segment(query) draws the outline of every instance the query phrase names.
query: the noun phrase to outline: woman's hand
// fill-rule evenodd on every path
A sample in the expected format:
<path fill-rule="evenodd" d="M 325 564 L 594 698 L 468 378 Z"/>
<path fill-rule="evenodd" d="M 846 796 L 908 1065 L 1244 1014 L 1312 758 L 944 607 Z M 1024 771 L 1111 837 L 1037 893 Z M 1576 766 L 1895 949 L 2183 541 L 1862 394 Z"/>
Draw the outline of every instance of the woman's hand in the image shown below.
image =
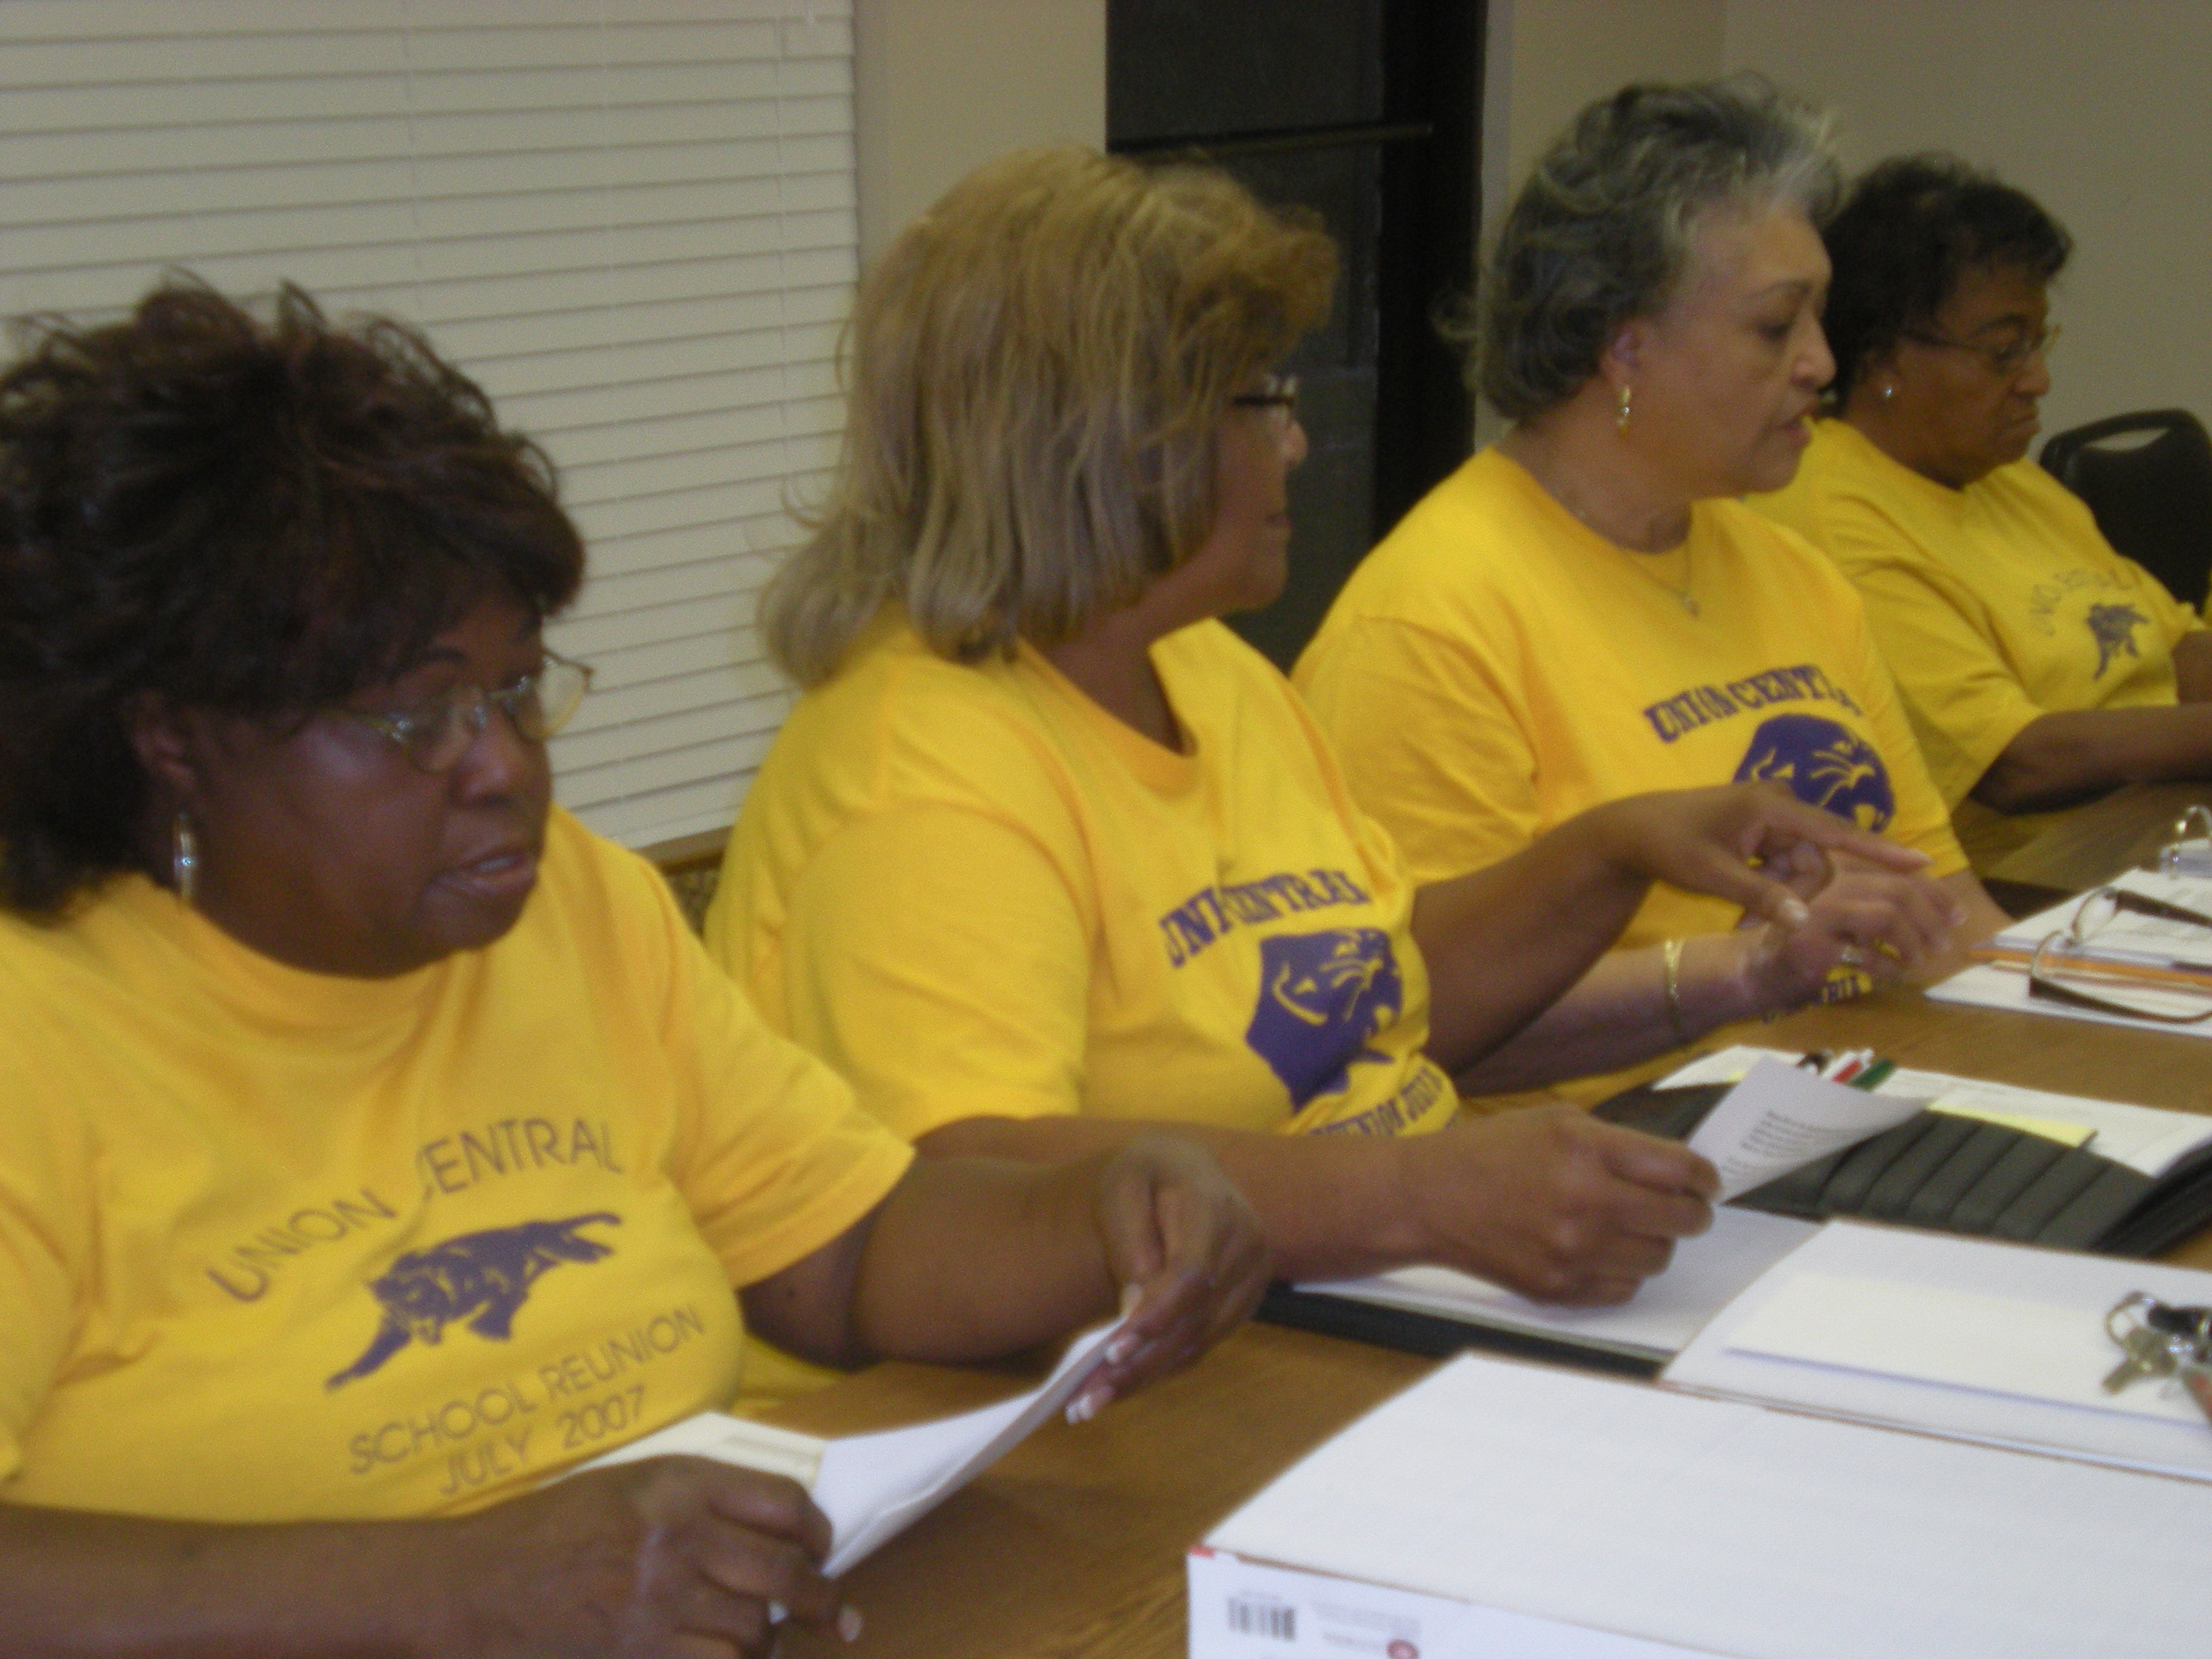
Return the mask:
<path fill-rule="evenodd" d="M 1263 1235 L 1250 1206 L 1211 1156 L 1196 1144 L 1173 1135 L 1147 1133 L 1133 1139 L 1102 1164 L 1094 1188 L 1094 1218 L 1110 1273 L 1121 1288 L 1127 1322 L 1109 1346 L 1106 1361 L 1070 1409 L 1077 1420 L 1088 1418 L 1122 1395 L 1188 1364 L 1249 1316 L 1267 1285 L 1273 1263 Z"/>
<path fill-rule="evenodd" d="M 793 1480 L 696 1459 L 659 1458 L 585 1474 L 451 1523 L 452 1546 L 440 1552 L 441 1593 L 452 1609 L 448 1637 L 434 1650 L 488 1659 L 749 1659 L 773 1651 L 772 1602 L 800 1623 L 857 1634 L 859 1622 L 818 1569 L 830 1546 L 830 1524 Z"/>
<path fill-rule="evenodd" d="M 1847 821 L 1800 801 L 1780 784 L 1764 782 L 1632 795 L 1592 810 L 1611 861 L 1623 872 L 1739 903 L 1748 915 L 1794 931 L 1811 920 L 1803 894 L 1825 890 L 1832 878 L 1831 855 L 1846 855 L 1875 870 L 1911 875 L 1927 867 L 1927 855 L 1857 828 Z"/>
<path fill-rule="evenodd" d="M 1744 1004 L 1753 1012 L 1772 1012 L 1794 1008 L 1812 999 L 1838 967 L 1855 968 L 1881 980 L 1905 979 L 1949 952 L 1968 915 L 1955 897 L 1933 879 L 1868 866 L 1845 854 L 1833 860 L 1833 878 L 1808 896 L 1807 919 L 1792 928 L 1770 922 L 1746 927 L 1742 934 Z"/>
<path fill-rule="evenodd" d="M 1675 1240 L 1706 1231 L 1719 1178 L 1709 1162 L 1680 1145 L 1598 1120 L 1580 1109 L 1562 1103 L 1503 1112 L 1397 1143 L 1405 1214 L 1415 1229 L 1411 1257 L 1461 1268 L 1540 1301 L 1593 1305 L 1626 1302 L 1645 1279 L 1667 1267 Z"/>

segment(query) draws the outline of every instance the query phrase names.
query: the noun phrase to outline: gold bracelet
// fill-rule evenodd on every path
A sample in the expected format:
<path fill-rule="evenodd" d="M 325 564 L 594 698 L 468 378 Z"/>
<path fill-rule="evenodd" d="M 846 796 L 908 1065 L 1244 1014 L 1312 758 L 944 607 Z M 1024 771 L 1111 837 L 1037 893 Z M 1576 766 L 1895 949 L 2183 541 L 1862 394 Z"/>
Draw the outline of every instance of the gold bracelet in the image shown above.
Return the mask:
<path fill-rule="evenodd" d="M 1662 949 L 1663 976 L 1662 981 L 1664 999 L 1668 1021 L 1678 1046 L 1686 1045 L 1692 1040 L 1683 1013 L 1680 995 L 1680 965 L 1685 941 L 1678 937 L 1665 940 Z"/>

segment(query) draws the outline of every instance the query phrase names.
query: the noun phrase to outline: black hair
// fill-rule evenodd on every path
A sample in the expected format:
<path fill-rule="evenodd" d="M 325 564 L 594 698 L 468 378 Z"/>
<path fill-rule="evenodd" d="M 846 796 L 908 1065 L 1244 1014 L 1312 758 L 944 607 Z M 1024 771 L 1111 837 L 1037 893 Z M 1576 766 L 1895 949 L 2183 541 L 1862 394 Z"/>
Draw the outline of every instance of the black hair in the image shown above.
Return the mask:
<path fill-rule="evenodd" d="M 557 501 L 552 465 L 532 441 L 499 428 L 485 395 L 408 327 L 386 319 L 334 327 L 305 292 L 287 285 L 264 322 L 192 279 L 171 276 L 120 323 L 88 328 L 48 318 L 18 324 L 23 355 L 0 376 L 0 906 L 46 919 L 105 877 L 137 866 L 152 791 L 131 743 L 131 720 L 149 702 L 269 720 L 295 719 L 393 676 L 485 596 L 506 596 L 542 620 L 569 602 L 582 580 L 582 544 Z"/>
<path fill-rule="evenodd" d="M 1990 268 L 2017 270 L 2039 283 L 2048 283 L 2065 264 L 2074 246 L 2068 232 L 2027 194 L 1953 156 L 1933 153 L 1893 158 L 1863 174 L 1823 233 L 1834 272 L 1823 323 L 1838 368 L 1826 399 L 1840 407 L 1869 362 L 1913 331 L 1928 330 L 1966 272 Z"/>

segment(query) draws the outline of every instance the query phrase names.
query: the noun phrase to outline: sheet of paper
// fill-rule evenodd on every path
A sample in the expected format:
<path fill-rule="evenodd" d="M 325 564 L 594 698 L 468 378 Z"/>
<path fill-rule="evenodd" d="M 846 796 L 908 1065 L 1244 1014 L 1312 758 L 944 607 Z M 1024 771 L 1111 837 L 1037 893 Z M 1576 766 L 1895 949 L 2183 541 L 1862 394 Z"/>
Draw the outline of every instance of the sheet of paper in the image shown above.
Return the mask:
<path fill-rule="evenodd" d="M 1717 1209 L 1708 1232 L 1678 1243 L 1668 1269 L 1645 1283 L 1629 1303 L 1614 1308 L 1568 1308 L 1537 1304 L 1481 1279 L 1441 1267 L 1413 1267 L 1363 1279 L 1304 1284 L 1297 1288 L 1474 1323 L 1522 1331 L 1650 1358 L 1663 1359 L 1680 1351 L 1710 1318 L 1768 1268 L 1818 1231 L 1817 1224 L 1724 1206 Z"/>
<path fill-rule="evenodd" d="M 2148 1030 L 2175 1031 L 2200 1037 L 2212 1037 L 2212 1021 L 2190 1025 L 2164 1024 L 2030 997 L 2026 971 L 2014 966 L 1984 963 L 1969 967 L 1928 988 L 1925 994 L 1931 1001 L 2046 1015 Z M 2192 1012 L 2205 1007 L 2204 999 L 2132 985 L 2116 988 L 2116 994 L 2142 1006 L 2174 1012 Z"/>
<path fill-rule="evenodd" d="M 823 1569 L 832 1576 L 842 1573 L 981 1473 L 1074 1399 L 1102 1360 L 1103 1346 L 1119 1328 L 1118 1322 L 1076 1339 L 1044 1382 L 1030 1392 L 973 1412 L 896 1430 L 823 1440 L 717 1413 L 702 1413 L 586 1463 L 573 1473 L 661 1455 L 694 1455 L 789 1476 L 808 1485 L 816 1504 L 832 1522 L 834 1545 Z"/>
<path fill-rule="evenodd" d="M 2185 921 L 2120 911 L 2097 930 L 2087 948 L 2118 960 L 2160 964 L 2171 963 L 2212 969 L 2212 930 Z M 2164 873 L 2138 870 L 2123 872 L 2110 885 L 2212 916 L 2212 876 Z M 2019 921 L 1999 933 L 1992 942 L 2001 947 L 2030 953 L 2048 933 L 2066 931 L 2084 900 L 2079 896 Z"/>
<path fill-rule="evenodd" d="M 2092 1150 L 2155 1178 L 2184 1157 L 2212 1141 L 2212 1116 L 2066 1095 L 1901 1067 L 1881 1085 L 1877 1093 L 1931 1102 L 1931 1109 L 1996 1118 L 2033 1131 L 2048 1130 L 2054 1139 L 2071 1140 L 2083 1129 L 2093 1133 Z M 1760 1058 L 1787 1064 L 1796 1057 L 1787 1053 L 1738 1046 L 1703 1056 L 1663 1080 L 1660 1085 L 1736 1080 Z"/>
<path fill-rule="evenodd" d="M 1775 1294 L 1731 1330 L 1729 1352 L 1863 1371 L 1877 1376 L 2189 1425 L 2212 1437 L 2202 1411 L 2183 1392 L 2142 1383 L 2116 1394 L 2105 1392 L 2100 1382 L 2121 1357 L 2102 1323 L 2075 1306 L 1881 1279 L 1807 1273 L 1790 1275 Z"/>
<path fill-rule="evenodd" d="M 2212 1273 L 1839 1220 L 1777 1266 L 1711 1322 L 1662 1375 L 1668 1384 L 1974 1440 L 2212 1481 L 2212 1425 L 2178 1388 L 2146 1381 L 2116 1400 L 2098 1386 L 2121 1355 L 2104 1333 L 2104 1314 L 2125 1294 L 2143 1290 L 2172 1304 L 2212 1304 Z"/>
<path fill-rule="evenodd" d="M 1723 1200 L 1747 1192 L 1784 1173 L 1875 1134 L 1915 1115 L 1924 1103 L 1825 1081 L 1810 1073 L 1772 1060 L 1760 1060 L 1701 1122 L 1686 1144 L 1713 1164 L 1720 1175 Z"/>
<path fill-rule="evenodd" d="M 1044 1383 L 1029 1394 L 951 1419 L 872 1434 L 841 1437 L 829 1443 L 812 1494 L 835 1526 L 833 1548 L 824 1570 L 832 1576 L 842 1572 L 981 1472 L 1072 1401 L 1103 1360 L 1103 1349 L 1119 1327 L 1119 1322 L 1076 1340 Z"/>
<path fill-rule="evenodd" d="M 1706 1653 L 1777 1659 L 1868 1659 L 1868 1655 L 1992 1659 L 2063 1654 L 2074 1659 L 2202 1653 L 2212 1620 L 2212 1576 L 2203 1571 L 2203 1539 L 2212 1535 L 2212 1487 L 1726 1401 L 1473 1354 L 1446 1364 L 1310 1455 L 1208 1535 L 1213 1549 L 1338 1575 L 1328 1599 L 1345 1604 L 1368 1582 L 1550 1620 L 1566 1628 L 1547 1646 L 1524 1642 L 1499 1652 L 1576 1655 L 1575 1632 L 1619 1632 Z"/>

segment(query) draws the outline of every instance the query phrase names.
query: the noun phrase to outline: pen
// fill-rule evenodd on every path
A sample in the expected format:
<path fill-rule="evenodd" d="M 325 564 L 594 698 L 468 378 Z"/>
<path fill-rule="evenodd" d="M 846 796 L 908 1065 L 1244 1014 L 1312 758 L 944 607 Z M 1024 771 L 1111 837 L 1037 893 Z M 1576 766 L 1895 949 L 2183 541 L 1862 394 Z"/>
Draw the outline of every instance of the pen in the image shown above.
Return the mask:
<path fill-rule="evenodd" d="M 1820 1050 L 1806 1054 L 1796 1063 L 1798 1069 L 1807 1069 L 1817 1074 L 1824 1074 L 1832 1057 L 1830 1051 Z"/>
<path fill-rule="evenodd" d="M 1874 1057 L 1871 1049 L 1853 1049 L 1839 1057 L 1834 1064 L 1824 1075 L 1827 1081 L 1846 1083 L 1865 1068 Z"/>
<path fill-rule="evenodd" d="M 1871 1093 L 1897 1069 L 1896 1061 L 1884 1058 L 1877 1060 L 1863 1072 L 1850 1080 L 1850 1086 Z"/>

